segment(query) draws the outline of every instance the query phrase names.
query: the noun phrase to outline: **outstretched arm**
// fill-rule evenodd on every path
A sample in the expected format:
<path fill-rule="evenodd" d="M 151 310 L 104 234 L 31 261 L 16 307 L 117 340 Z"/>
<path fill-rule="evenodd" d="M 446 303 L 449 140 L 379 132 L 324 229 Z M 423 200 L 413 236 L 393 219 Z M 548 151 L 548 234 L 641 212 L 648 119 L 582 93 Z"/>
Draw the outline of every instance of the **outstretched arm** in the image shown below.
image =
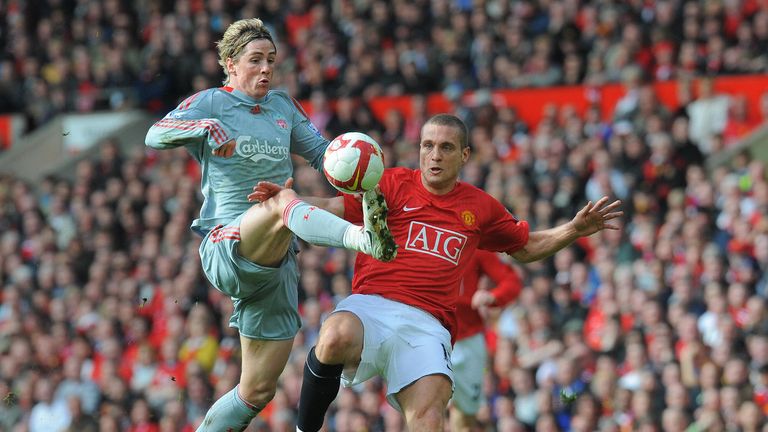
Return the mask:
<path fill-rule="evenodd" d="M 617 226 L 608 222 L 623 215 L 623 211 L 615 211 L 622 203 L 618 200 L 606 205 L 609 197 L 603 197 L 594 204 L 590 201 L 586 206 L 579 211 L 571 221 L 556 227 L 549 229 L 530 233 L 528 241 L 524 247 L 511 254 L 517 260 L 523 262 L 531 262 L 543 259 L 566 247 L 581 237 L 588 236 L 604 229 L 618 230 Z"/>
<path fill-rule="evenodd" d="M 153 124 L 150 128 L 145 139 L 145 144 L 150 147 L 157 149 L 168 149 L 190 144 L 200 144 L 205 142 L 210 138 L 212 148 L 216 149 L 225 145 L 234 149 L 234 140 L 231 139 L 224 130 L 220 121 L 216 119 L 188 120 L 175 119 L 166 117 Z"/>
<path fill-rule="evenodd" d="M 148 131 L 144 141 L 147 146 L 159 150 L 170 149 L 182 146 L 192 146 L 196 148 L 196 157 L 201 158 L 201 151 L 207 142 L 214 156 L 225 157 L 230 157 L 234 151 L 236 142 L 227 132 L 215 113 L 220 111 L 212 106 L 212 89 L 193 94 L 182 102 L 162 119 L 153 124 Z"/>

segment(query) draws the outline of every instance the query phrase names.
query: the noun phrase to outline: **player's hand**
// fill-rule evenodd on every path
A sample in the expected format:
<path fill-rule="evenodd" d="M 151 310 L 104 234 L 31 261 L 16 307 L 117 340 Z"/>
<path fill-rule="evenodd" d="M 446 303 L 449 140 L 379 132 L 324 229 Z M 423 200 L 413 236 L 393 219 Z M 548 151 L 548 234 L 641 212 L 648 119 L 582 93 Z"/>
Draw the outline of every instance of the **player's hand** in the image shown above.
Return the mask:
<path fill-rule="evenodd" d="M 234 139 L 230 139 L 230 140 L 226 142 L 212 151 L 212 155 L 219 157 L 227 158 L 231 157 L 234 153 L 236 145 L 236 141 Z"/>
<path fill-rule="evenodd" d="M 471 306 L 484 320 L 489 319 L 496 300 L 494 296 L 489 291 L 485 290 L 477 290 L 474 294 L 471 300 Z"/>
<path fill-rule="evenodd" d="M 594 204 L 590 201 L 576 215 L 572 221 L 574 227 L 580 236 L 587 236 L 604 229 L 619 230 L 618 226 L 608 222 L 614 219 L 623 216 L 624 211 L 614 211 L 621 205 L 621 201 L 617 200 L 611 203 L 606 205 L 609 198 L 604 196 Z"/>
<path fill-rule="evenodd" d="M 471 304 L 472 308 L 477 310 L 482 307 L 486 307 L 491 306 L 495 303 L 496 299 L 492 293 L 486 290 L 481 289 L 475 292 L 471 300 Z"/>
<path fill-rule="evenodd" d="M 259 181 L 253 188 L 253 192 L 247 196 L 249 202 L 263 202 L 275 196 L 284 189 L 292 189 L 294 181 L 292 177 L 289 177 L 283 186 L 267 181 Z"/>

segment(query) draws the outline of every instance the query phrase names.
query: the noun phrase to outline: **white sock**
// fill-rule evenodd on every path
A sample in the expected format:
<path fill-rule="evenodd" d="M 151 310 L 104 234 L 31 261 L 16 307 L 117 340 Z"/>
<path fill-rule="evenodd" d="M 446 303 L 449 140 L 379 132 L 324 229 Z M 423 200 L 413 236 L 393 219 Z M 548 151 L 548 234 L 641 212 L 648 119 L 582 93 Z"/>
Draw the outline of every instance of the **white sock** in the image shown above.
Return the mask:
<path fill-rule="evenodd" d="M 351 228 L 360 228 L 331 213 L 300 200 L 296 199 L 289 204 L 284 211 L 283 218 L 284 224 L 295 234 L 300 238 L 314 245 L 347 248 L 346 237 Z M 354 246 L 359 243 L 349 243 Z"/>
<path fill-rule="evenodd" d="M 351 225 L 345 230 L 343 237 L 343 245 L 345 248 L 357 251 L 363 251 L 368 242 L 368 238 L 365 234 L 364 227 L 355 225 Z"/>

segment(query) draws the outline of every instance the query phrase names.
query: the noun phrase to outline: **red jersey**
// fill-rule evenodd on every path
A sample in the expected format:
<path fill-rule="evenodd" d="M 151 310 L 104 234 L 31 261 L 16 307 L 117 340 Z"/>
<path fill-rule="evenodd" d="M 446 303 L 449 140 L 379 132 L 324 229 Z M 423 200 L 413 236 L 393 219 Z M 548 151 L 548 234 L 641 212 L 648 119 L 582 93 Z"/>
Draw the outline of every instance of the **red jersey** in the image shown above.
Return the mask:
<path fill-rule="evenodd" d="M 387 168 L 379 184 L 388 206 L 388 225 L 399 248 L 396 259 L 386 264 L 364 254 L 357 254 L 351 292 L 358 294 L 374 294 L 419 308 L 433 315 L 456 337 L 456 308 L 461 278 L 476 249 L 512 253 L 523 247 L 528 241 L 529 223 L 515 219 L 501 203 L 485 192 L 467 183 L 459 182 L 452 191 L 444 195 L 433 195 L 422 186 L 420 171 L 403 168 Z M 353 196 L 345 195 L 345 219 L 355 223 L 362 222 L 362 206 Z"/>
<path fill-rule="evenodd" d="M 495 297 L 494 307 L 502 307 L 517 298 L 522 288 L 522 282 L 514 269 L 502 261 L 496 253 L 484 250 L 477 250 L 471 260 L 467 263 L 467 267 L 460 284 L 457 308 L 457 320 L 458 324 L 457 341 L 484 331 L 484 322 L 478 311 L 471 306 L 473 296 L 477 290 L 480 277 L 486 275 L 497 284 L 490 292 Z"/>

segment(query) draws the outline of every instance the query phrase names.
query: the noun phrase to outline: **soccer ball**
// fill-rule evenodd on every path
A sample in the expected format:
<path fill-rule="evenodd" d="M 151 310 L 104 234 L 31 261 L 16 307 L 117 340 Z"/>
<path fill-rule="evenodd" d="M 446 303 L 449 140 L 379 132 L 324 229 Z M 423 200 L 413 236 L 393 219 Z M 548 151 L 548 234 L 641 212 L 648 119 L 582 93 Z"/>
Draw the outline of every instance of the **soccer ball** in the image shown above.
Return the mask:
<path fill-rule="evenodd" d="M 344 193 L 362 193 L 375 187 L 380 180 L 384 169 L 384 162 L 382 150 L 376 141 L 368 135 L 358 132 L 347 132 L 333 139 L 325 151 L 323 163 L 323 171 L 330 184 L 338 190 Z"/>

